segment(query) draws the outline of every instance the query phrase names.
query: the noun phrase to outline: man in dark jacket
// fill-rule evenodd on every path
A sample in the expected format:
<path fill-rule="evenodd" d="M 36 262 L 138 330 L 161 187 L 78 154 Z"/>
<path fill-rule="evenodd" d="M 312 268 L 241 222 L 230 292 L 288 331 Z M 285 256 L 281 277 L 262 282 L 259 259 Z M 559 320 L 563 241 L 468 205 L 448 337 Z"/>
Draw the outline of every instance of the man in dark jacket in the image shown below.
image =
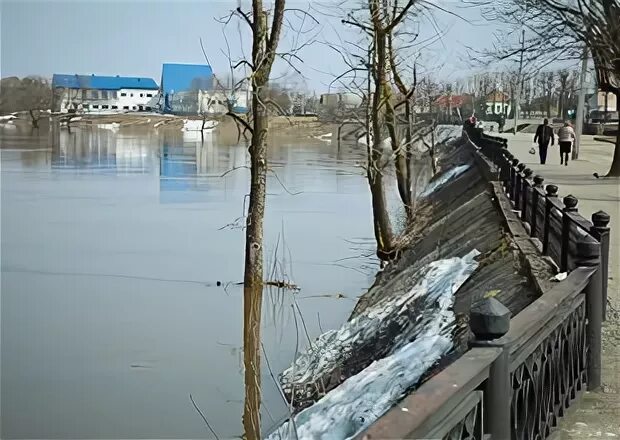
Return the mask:
<path fill-rule="evenodd" d="M 545 118 L 542 125 L 539 125 L 534 138 L 534 143 L 538 142 L 540 159 L 540 164 L 545 164 L 547 155 L 547 151 L 549 146 L 549 141 L 554 146 L 554 137 L 553 130 L 548 124 L 548 119 Z"/>

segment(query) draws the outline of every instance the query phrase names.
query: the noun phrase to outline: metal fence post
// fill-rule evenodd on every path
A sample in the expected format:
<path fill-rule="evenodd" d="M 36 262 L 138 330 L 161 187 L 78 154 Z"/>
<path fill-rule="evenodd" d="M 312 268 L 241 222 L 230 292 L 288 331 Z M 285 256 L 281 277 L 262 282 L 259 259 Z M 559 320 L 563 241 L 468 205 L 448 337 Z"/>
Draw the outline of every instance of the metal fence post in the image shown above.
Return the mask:
<path fill-rule="evenodd" d="M 610 221 L 610 216 L 603 211 L 593 213 L 591 218 L 593 225 L 590 230 L 590 233 L 599 241 L 601 254 L 602 300 L 603 313 L 602 320 L 606 320 L 608 281 L 609 259 L 610 233 L 610 229 L 608 225 Z"/>
<path fill-rule="evenodd" d="M 598 389 L 601 384 L 601 352 L 602 346 L 601 339 L 602 318 L 603 312 L 601 292 L 602 288 L 602 274 L 600 256 L 600 244 L 590 237 L 578 242 L 577 243 L 578 263 L 580 266 L 595 267 L 596 269 L 585 289 L 586 301 L 587 329 L 586 333 L 588 348 L 588 360 L 587 364 L 588 386 L 588 390 L 591 391 Z"/>
<path fill-rule="evenodd" d="M 543 254 L 548 256 L 549 241 L 550 219 L 551 214 L 553 206 L 552 200 L 554 200 L 557 198 L 558 186 L 550 184 L 546 186 L 545 213 L 544 221 L 543 244 Z"/>
<path fill-rule="evenodd" d="M 523 172 L 527 166 L 523 163 L 519 163 L 517 167 L 516 180 L 516 184 L 514 197 L 513 201 L 515 210 L 519 210 L 521 201 L 521 193 L 523 182 L 522 184 L 523 176 Z"/>
<path fill-rule="evenodd" d="M 531 187 L 530 179 L 533 173 L 532 169 L 525 168 L 523 172 L 522 188 L 521 189 L 522 199 L 520 204 L 521 206 L 521 220 L 525 222 L 527 219 L 527 215 L 528 205 L 527 201 L 528 187 Z"/>
<path fill-rule="evenodd" d="M 570 227 L 571 221 L 568 213 L 575 213 L 578 211 L 577 207 L 578 199 L 572 195 L 568 195 L 563 198 L 564 207 L 562 215 L 562 225 L 561 246 L 560 271 L 565 273 L 568 269 L 568 247 L 569 249 Z"/>
<path fill-rule="evenodd" d="M 514 157 L 512 155 L 509 151 L 505 150 L 502 156 L 502 165 L 500 177 L 501 178 L 505 193 L 509 193 L 510 189 L 511 173 L 511 162 Z"/>
<path fill-rule="evenodd" d="M 513 158 L 512 160 L 511 175 L 511 179 L 509 197 L 512 200 L 514 200 L 515 194 L 515 190 L 517 182 L 517 172 L 518 174 L 517 167 L 520 161 L 516 158 Z"/>
<path fill-rule="evenodd" d="M 483 393 L 484 397 L 484 417 L 486 421 L 486 429 L 493 439 L 511 439 L 511 388 L 510 365 L 510 350 L 500 338 L 509 331 L 511 312 L 498 299 L 490 297 L 481 301 L 471 308 L 469 325 L 476 338 L 470 345 L 474 346 L 499 347 L 503 350 L 490 367 L 489 376 L 484 385 Z"/>
<path fill-rule="evenodd" d="M 539 175 L 535 175 L 533 180 L 534 182 L 532 193 L 532 205 L 531 228 L 530 234 L 532 237 L 536 236 L 537 223 L 539 201 L 540 191 L 543 187 L 544 178 Z"/>

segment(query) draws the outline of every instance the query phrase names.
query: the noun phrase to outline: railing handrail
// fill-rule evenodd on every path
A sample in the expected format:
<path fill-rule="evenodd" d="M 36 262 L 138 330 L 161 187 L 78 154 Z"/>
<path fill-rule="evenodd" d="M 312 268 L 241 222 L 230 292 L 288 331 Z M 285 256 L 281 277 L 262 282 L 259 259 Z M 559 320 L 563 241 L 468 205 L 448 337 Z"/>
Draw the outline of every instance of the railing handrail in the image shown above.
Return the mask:
<path fill-rule="evenodd" d="M 444 425 L 445 430 L 451 428 L 449 416 L 454 409 L 483 383 L 489 377 L 489 369 L 501 352 L 501 348 L 491 347 L 475 347 L 470 349 L 458 359 L 407 396 L 398 404 L 381 417 L 363 433 L 355 437 L 359 440 L 366 438 L 376 439 L 399 438 L 429 438 L 424 435 L 438 429 L 439 424 Z"/>
<path fill-rule="evenodd" d="M 553 331 L 554 326 L 547 323 L 556 321 L 560 322 L 571 312 L 570 307 L 565 307 L 566 305 L 570 306 L 575 298 L 583 292 L 597 269 L 596 267 L 578 267 L 569 274 L 564 282 L 557 285 L 533 302 L 511 319 L 509 332 L 500 338 L 484 343 L 478 344 L 492 346 L 503 346 L 509 348 L 511 369 L 534 351 L 539 340 L 543 339 Z"/>

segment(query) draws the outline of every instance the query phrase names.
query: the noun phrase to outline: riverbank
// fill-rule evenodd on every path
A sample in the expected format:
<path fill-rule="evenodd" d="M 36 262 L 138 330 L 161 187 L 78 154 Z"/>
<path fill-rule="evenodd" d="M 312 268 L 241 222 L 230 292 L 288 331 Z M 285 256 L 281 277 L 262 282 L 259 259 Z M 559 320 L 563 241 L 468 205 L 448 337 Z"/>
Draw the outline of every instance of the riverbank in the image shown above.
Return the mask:
<path fill-rule="evenodd" d="M 571 411 L 570 415 L 561 421 L 561 439 L 581 439 L 593 437 L 620 437 L 620 373 L 620 283 L 620 179 L 596 179 L 592 173 L 605 174 L 610 167 L 613 154 L 614 144 L 595 140 L 593 136 L 583 135 L 580 148 L 580 158 L 575 161 L 570 161 L 568 166 L 560 165 L 558 146 L 550 147 L 547 163 L 541 166 L 538 160 L 538 156 L 529 154 L 528 150 L 532 147 L 533 134 L 519 133 L 516 135 L 502 134 L 508 141 L 509 150 L 523 163 L 545 178 L 545 184 L 554 184 L 558 186 L 560 195 L 572 194 L 580 200 L 578 206 L 580 214 L 589 219 L 594 211 L 603 210 L 611 215 L 610 255 L 608 289 L 608 318 L 603 327 L 603 385 L 601 391 L 594 393 L 586 393 L 575 411 Z"/>
<path fill-rule="evenodd" d="M 440 149 L 438 165 L 439 174 L 420 192 L 415 221 L 401 239 L 400 257 L 377 275 L 375 282 L 359 299 L 351 316 L 341 327 L 324 333 L 312 343 L 280 377 L 281 388 L 295 411 L 301 411 L 294 417 L 298 438 L 311 438 L 329 433 L 335 438 L 352 438 L 366 429 L 405 394 L 443 370 L 467 351 L 470 338 L 468 319 L 472 305 L 485 298 L 494 297 L 505 305 L 514 317 L 548 288 L 555 271 L 532 246 L 527 250 L 504 229 L 506 212 L 499 207 L 495 193 L 490 190 L 487 178 L 477 161 L 474 150 L 461 142 L 455 142 Z M 271 435 L 271 439 L 292 438 L 286 423 Z"/>

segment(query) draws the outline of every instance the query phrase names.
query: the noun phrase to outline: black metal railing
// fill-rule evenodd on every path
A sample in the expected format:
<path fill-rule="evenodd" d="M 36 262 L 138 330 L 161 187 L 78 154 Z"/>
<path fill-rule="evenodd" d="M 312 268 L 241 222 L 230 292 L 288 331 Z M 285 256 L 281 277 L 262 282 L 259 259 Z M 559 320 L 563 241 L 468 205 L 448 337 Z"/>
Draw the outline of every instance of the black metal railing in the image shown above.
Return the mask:
<path fill-rule="evenodd" d="M 582 392 L 599 388 L 601 383 L 601 325 L 605 315 L 609 243 L 609 216 L 603 212 L 595 212 L 590 223 L 577 212 L 578 201 L 573 195 L 558 199 L 558 187 L 554 185 L 543 186 L 544 178 L 537 176 L 508 151 L 506 140 L 486 135 L 480 130 L 470 126 L 464 128 L 464 134 L 484 159 L 482 173 L 495 179 L 496 196 L 509 202 L 513 212 L 504 214 L 520 220 L 532 239 L 539 241 L 540 252 L 550 257 L 562 272 L 568 272 L 567 278 L 548 291 L 511 319 L 508 310 L 494 298 L 487 298 L 476 321 L 473 314 L 469 325 L 475 337 L 468 351 L 444 370 L 426 382 L 373 424 L 359 439 L 396 438 L 412 438 L 466 440 L 521 440 L 546 439 L 557 428 L 559 421 Z M 500 335 L 483 327 L 505 319 L 507 331 Z"/>
<path fill-rule="evenodd" d="M 601 266 L 603 273 L 603 285 L 601 289 L 604 319 L 606 315 L 608 270 L 609 262 L 609 245 L 610 239 L 609 228 L 610 216 L 602 210 L 592 214 L 590 222 L 578 213 L 578 199 L 572 195 L 567 195 L 560 200 L 558 196 L 559 187 L 551 184 L 544 186 L 544 177 L 533 174 L 532 170 L 518 160 L 508 149 L 506 139 L 486 135 L 478 128 L 466 126 L 464 131 L 471 141 L 490 162 L 504 188 L 506 194 L 532 237 L 537 238 L 541 243 L 543 255 L 550 256 L 561 272 L 568 272 L 576 267 L 577 250 L 576 245 L 580 240 L 600 242 L 601 258 Z"/>

